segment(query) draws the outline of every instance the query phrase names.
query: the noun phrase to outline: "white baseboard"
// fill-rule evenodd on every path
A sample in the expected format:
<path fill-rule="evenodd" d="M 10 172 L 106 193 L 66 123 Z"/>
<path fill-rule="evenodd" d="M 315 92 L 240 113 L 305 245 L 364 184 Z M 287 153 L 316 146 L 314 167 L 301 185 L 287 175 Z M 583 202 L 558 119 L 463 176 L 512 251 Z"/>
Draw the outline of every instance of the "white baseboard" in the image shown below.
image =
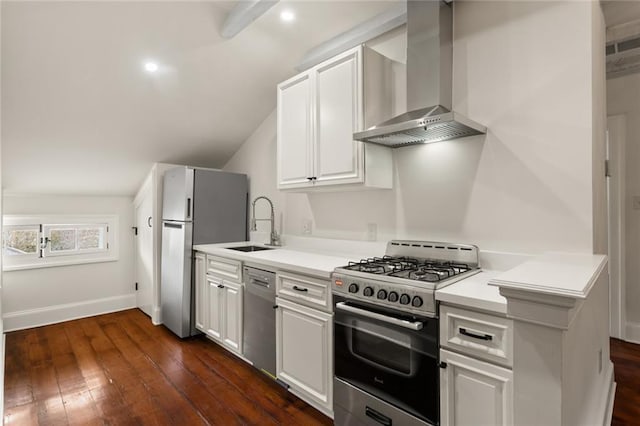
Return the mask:
<path fill-rule="evenodd" d="M 4 331 L 7 332 L 41 326 L 82 318 L 128 309 L 136 308 L 136 296 L 134 292 L 130 294 L 67 304 L 58 305 L 42 308 L 12 312 L 3 314 Z"/>
<path fill-rule="evenodd" d="M 640 344 L 640 323 L 636 323 L 627 321 L 625 329 L 625 341 Z"/>
<path fill-rule="evenodd" d="M 161 310 L 160 306 L 155 306 L 155 304 L 152 308 L 152 324 L 157 326 L 162 324 L 161 317 Z"/>
<path fill-rule="evenodd" d="M 606 395 L 605 405 L 602 411 L 604 413 L 603 420 L 603 426 L 607 426 L 611 425 L 615 397 L 615 393 L 617 384 L 614 380 L 614 369 L 613 364 L 609 360 L 607 367 L 607 371 L 606 375 L 605 384 L 608 385 L 608 391 Z"/>

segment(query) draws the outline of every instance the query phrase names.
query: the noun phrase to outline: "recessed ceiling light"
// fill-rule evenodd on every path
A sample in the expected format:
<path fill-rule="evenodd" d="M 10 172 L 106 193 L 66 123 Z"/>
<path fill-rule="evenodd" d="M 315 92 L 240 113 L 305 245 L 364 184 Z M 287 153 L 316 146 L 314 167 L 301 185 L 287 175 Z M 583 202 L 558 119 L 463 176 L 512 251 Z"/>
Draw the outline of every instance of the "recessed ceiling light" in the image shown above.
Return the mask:
<path fill-rule="evenodd" d="M 146 62 L 144 65 L 145 72 L 146 71 L 150 73 L 155 73 L 159 68 L 158 64 L 154 62 Z"/>
<path fill-rule="evenodd" d="M 295 14 L 290 10 L 285 10 L 281 12 L 280 17 L 282 21 L 286 22 L 290 22 L 294 20 L 295 18 Z"/>

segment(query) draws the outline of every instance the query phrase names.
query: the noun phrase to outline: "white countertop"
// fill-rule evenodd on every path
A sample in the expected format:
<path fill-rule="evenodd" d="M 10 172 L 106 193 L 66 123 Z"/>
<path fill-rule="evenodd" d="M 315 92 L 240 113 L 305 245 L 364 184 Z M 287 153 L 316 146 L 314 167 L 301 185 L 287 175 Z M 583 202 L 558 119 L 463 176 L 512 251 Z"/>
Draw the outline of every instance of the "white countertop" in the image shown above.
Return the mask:
<path fill-rule="evenodd" d="M 229 247 L 236 247 L 248 245 L 265 246 L 264 244 L 247 242 L 198 245 L 194 246 L 194 250 L 231 259 L 242 261 L 250 265 L 257 264 L 275 270 L 285 270 L 313 276 L 324 279 L 329 279 L 331 273 L 337 267 L 344 266 L 355 259 L 346 255 L 334 255 L 313 251 L 306 251 L 298 247 L 282 247 L 271 250 L 252 252 L 245 252 L 230 250 Z M 440 301 L 500 313 L 506 313 L 506 299 L 500 295 L 497 287 L 487 285 L 489 280 L 500 273 L 495 271 L 484 271 L 452 284 L 436 292 L 436 299 Z"/>
<path fill-rule="evenodd" d="M 489 285 L 494 286 L 537 293 L 582 299 L 586 298 L 600 273 L 607 263 L 607 257 L 602 255 L 559 253 L 547 253 L 527 261 L 516 267 L 498 275 L 491 279 Z"/>
<path fill-rule="evenodd" d="M 195 245 L 192 249 L 209 254 L 242 261 L 249 264 L 253 263 L 269 267 L 274 270 L 284 269 L 290 271 L 313 276 L 329 280 L 331 272 L 337 267 L 342 266 L 355 259 L 339 256 L 335 256 L 314 252 L 310 252 L 284 247 L 261 251 L 253 252 L 244 252 L 228 249 L 228 247 L 236 247 L 249 245 L 264 246 L 263 244 L 248 242 L 237 242 L 233 243 L 210 244 L 202 245 Z"/>
<path fill-rule="evenodd" d="M 502 314 L 506 314 L 507 310 L 507 299 L 498 293 L 500 288 L 488 285 L 489 281 L 501 272 L 484 270 L 479 273 L 454 283 L 441 289 L 436 291 L 435 296 L 438 301 L 494 312 Z"/>
<path fill-rule="evenodd" d="M 504 314 L 507 312 L 507 300 L 499 293 L 500 287 L 575 298 L 585 298 L 607 262 L 606 256 L 586 254 L 548 253 L 528 260 L 504 272 L 486 270 L 436 291 L 436 300 L 443 302 Z M 228 248 L 249 245 L 266 246 L 255 242 L 227 243 L 199 245 L 194 246 L 194 250 L 268 268 L 275 271 L 284 270 L 312 276 L 323 279 L 328 279 L 335 268 L 346 265 L 359 257 L 311 245 L 310 247 L 286 246 L 264 251 L 246 252 L 232 250 Z"/>

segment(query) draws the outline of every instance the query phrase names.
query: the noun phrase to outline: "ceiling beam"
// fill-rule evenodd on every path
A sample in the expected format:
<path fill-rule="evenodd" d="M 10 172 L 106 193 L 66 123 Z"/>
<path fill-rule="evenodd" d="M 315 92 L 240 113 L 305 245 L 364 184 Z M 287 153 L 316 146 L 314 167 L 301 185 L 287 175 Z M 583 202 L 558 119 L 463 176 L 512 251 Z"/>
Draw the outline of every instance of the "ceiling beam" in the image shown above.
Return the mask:
<path fill-rule="evenodd" d="M 224 23 L 223 24 L 221 34 L 224 38 L 229 39 L 235 36 L 268 10 L 276 4 L 280 0 L 253 0 L 249 1 L 240 1 L 229 13 Z"/>
<path fill-rule="evenodd" d="M 296 68 L 299 72 L 305 70 L 350 48 L 370 40 L 406 23 L 407 19 L 407 9 L 406 2 L 402 2 L 395 7 L 374 17 L 373 18 L 346 31 L 307 51 L 299 64 Z"/>

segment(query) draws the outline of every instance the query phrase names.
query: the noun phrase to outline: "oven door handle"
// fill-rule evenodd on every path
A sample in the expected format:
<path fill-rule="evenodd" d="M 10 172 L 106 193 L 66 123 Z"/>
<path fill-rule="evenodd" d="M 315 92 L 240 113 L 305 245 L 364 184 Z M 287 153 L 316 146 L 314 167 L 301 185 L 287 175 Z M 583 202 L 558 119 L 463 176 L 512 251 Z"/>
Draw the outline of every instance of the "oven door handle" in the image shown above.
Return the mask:
<path fill-rule="evenodd" d="M 423 329 L 423 323 L 419 321 L 413 322 L 392 317 L 363 309 L 352 306 L 344 302 L 339 302 L 335 305 L 338 310 L 350 312 L 368 318 L 375 319 L 394 325 L 413 330 L 417 331 Z"/>

